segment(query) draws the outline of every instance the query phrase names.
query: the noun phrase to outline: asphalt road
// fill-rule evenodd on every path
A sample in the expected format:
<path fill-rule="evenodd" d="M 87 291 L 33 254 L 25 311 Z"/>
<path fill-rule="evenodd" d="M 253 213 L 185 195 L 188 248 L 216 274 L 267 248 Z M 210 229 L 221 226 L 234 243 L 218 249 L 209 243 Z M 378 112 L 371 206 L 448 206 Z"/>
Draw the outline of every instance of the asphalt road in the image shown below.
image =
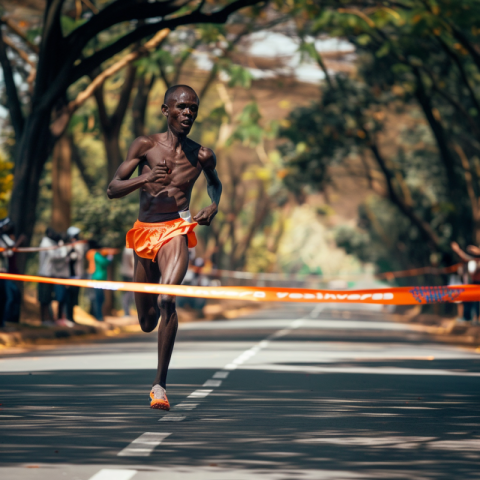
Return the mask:
<path fill-rule="evenodd" d="M 0 479 L 5 480 L 145 480 L 358 479 L 480 479 L 480 356 L 474 351 L 441 344 L 406 325 L 388 321 L 381 312 L 341 310 L 337 307 L 285 306 L 235 320 L 181 324 L 169 377 L 168 395 L 173 408 L 169 413 L 149 409 L 148 395 L 156 361 L 155 334 L 6 355 L 0 358 Z"/>

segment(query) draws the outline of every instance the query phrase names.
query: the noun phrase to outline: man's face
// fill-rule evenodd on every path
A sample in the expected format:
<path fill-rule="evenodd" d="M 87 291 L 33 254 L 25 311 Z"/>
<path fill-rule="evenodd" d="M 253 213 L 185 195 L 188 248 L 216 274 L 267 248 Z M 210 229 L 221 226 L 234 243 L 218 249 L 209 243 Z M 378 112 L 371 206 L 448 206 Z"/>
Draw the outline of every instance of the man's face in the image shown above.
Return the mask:
<path fill-rule="evenodd" d="M 175 132 L 182 135 L 188 135 L 196 118 L 198 113 L 199 103 L 198 99 L 195 93 L 189 89 L 178 89 L 171 95 L 167 105 L 162 105 L 162 111 L 167 117 L 168 124 L 170 129 Z"/>

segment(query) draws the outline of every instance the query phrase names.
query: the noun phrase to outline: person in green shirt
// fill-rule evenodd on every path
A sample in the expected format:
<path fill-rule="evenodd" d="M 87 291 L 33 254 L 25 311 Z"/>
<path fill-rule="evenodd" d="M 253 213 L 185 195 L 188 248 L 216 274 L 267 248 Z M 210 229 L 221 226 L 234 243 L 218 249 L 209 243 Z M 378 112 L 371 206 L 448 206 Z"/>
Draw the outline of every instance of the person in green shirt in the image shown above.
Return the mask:
<path fill-rule="evenodd" d="M 95 266 L 95 270 L 92 276 L 92 280 L 98 280 L 103 281 L 107 280 L 107 270 L 108 266 L 113 259 L 113 255 L 103 255 L 100 251 L 96 251 L 94 257 Z M 95 318 L 99 321 L 103 321 L 103 315 L 102 311 L 105 298 L 104 290 L 99 288 L 95 289 L 95 295 L 93 299 L 93 311 Z"/>

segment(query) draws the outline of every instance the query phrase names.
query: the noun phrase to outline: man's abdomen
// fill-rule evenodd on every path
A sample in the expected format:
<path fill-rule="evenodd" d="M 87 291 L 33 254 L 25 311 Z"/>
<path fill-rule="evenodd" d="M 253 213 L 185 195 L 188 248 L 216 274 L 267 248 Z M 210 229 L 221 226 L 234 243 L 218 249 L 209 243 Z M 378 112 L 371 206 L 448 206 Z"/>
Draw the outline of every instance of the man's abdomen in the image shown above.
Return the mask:
<path fill-rule="evenodd" d="M 172 220 L 179 217 L 178 212 L 189 208 L 189 204 L 191 189 L 189 192 L 185 192 L 178 190 L 175 192 L 166 190 L 157 196 L 153 196 L 144 191 L 141 192 L 140 205 L 138 220 L 142 222 L 149 223 L 162 222 Z"/>

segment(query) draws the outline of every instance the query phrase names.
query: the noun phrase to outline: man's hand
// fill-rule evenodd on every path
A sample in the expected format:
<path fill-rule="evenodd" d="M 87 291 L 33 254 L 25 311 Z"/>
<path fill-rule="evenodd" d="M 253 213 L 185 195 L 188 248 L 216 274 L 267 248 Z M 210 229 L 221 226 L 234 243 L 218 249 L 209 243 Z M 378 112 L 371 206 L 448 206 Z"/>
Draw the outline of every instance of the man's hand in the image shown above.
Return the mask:
<path fill-rule="evenodd" d="M 155 165 L 149 173 L 146 179 L 147 183 L 161 183 L 166 177 L 166 175 L 171 173 L 171 170 L 167 167 L 166 162 L 166 160 L 164 160 L 163 164 L 161 164 Z"/>
<path fill-rule="evenodd" d="M 193 219 L 196 222 L 200 225 L 204 225 L 208 226 L 212 223 L 211 222 L 217 213 L 218 212 L 218 208 L 216 204 L 212 203 L 211 205 L 203 209 L 194 216 Z"/>
<path fill-rule="evenodd" d="M 460 248 L 457 242 L 453 241 L 451 243 L 451 247 L 454 251 L 458 251 Z"/>

